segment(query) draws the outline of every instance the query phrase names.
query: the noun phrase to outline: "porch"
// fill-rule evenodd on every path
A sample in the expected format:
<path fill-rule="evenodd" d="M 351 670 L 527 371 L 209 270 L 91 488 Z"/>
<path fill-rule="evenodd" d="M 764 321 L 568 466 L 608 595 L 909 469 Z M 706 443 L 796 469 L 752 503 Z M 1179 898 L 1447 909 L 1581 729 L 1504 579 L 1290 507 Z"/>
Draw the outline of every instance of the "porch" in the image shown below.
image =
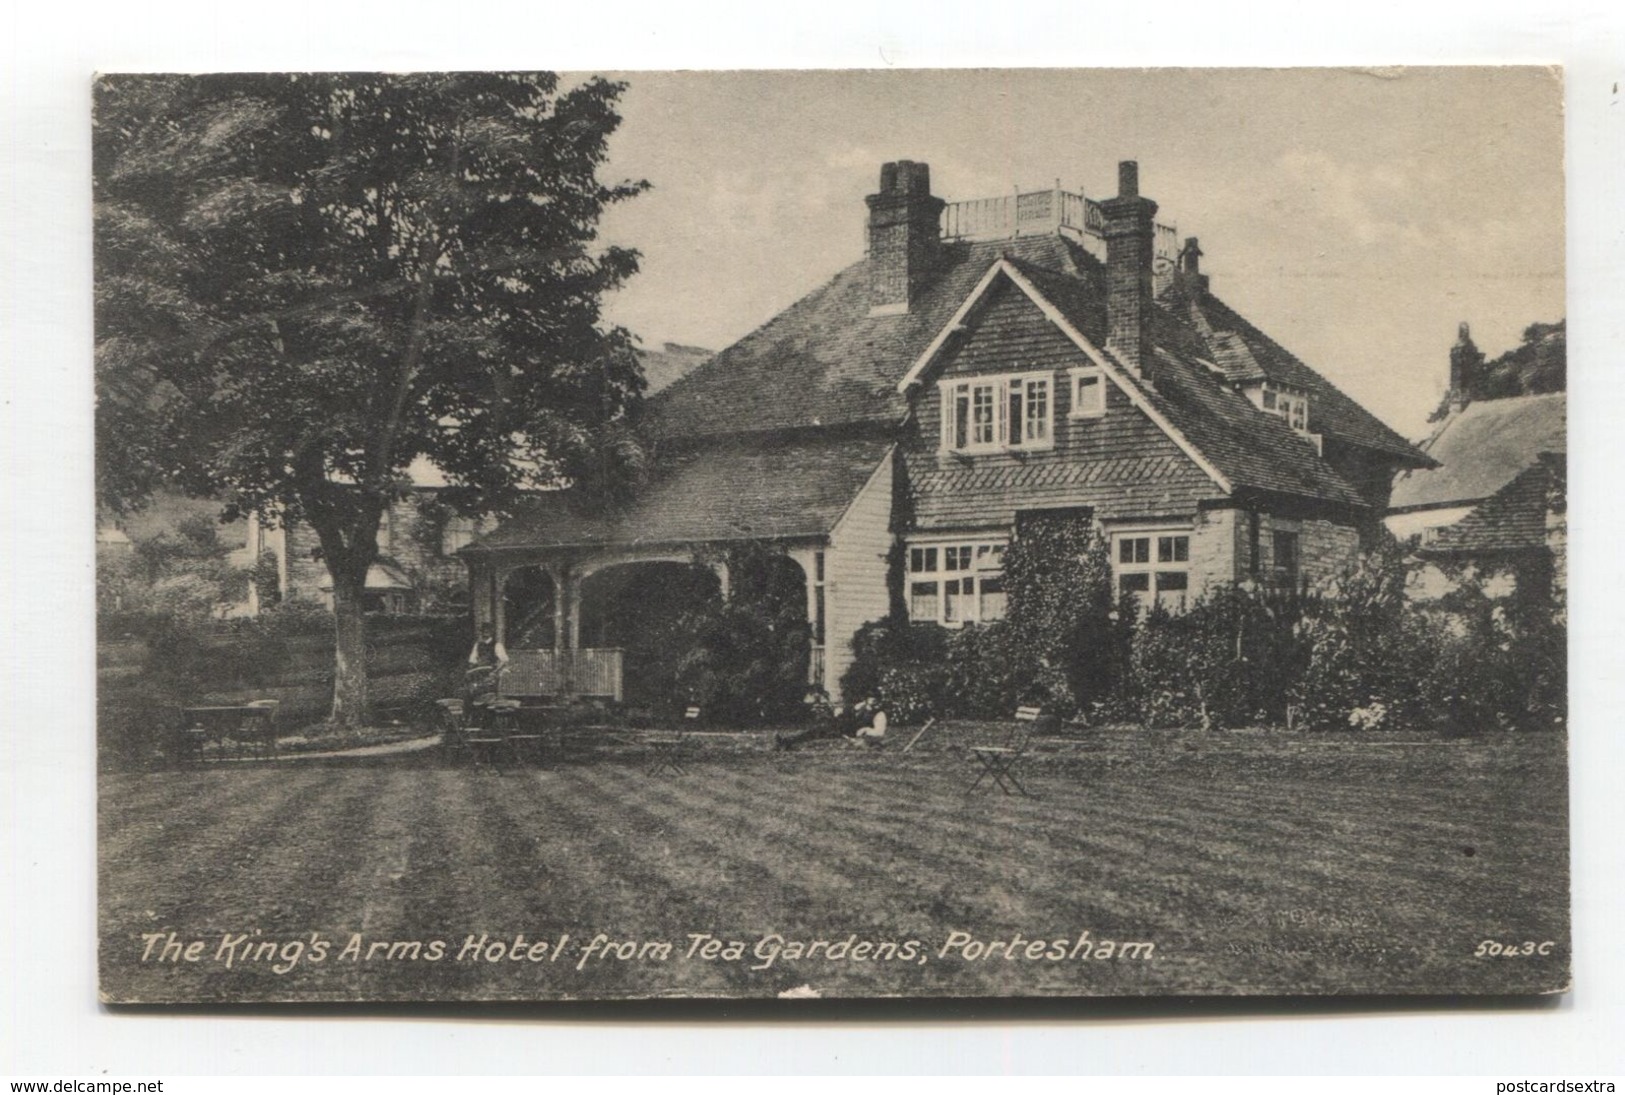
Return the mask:
<path fill-rule="evenodd" d="M 639 704 L 654 702 L 658 683 L 670 676 L 670 662 L 685 637 L 679 624 L 685 613 L 732 596 L 727 564 L 702 552 L 652 549 L 583 550 L 532 549 L 522 552 L 468 557 L 476 624 L 490 624 L 510 659 L 501 689 L 510 696 L 584 697 Z M 810 687 L 825 688 L 823 549 L 818 545 L 788 548 L 781 558 L 780 587 L 803 591 L 810 642 L 804 679 Z"/>

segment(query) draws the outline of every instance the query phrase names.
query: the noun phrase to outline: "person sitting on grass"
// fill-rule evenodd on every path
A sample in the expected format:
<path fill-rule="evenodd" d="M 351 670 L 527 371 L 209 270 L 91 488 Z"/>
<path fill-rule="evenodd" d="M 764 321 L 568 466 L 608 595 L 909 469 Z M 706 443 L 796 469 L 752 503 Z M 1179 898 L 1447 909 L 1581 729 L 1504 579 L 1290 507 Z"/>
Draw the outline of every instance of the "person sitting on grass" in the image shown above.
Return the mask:
<path fill-rule="evenodd" d="M 859 743 L 871 746 L 877 746 L 883 743 L 887 731 L 888 721 L 887 715 L 874 698 L 870 696 L 854 710 L 863 714 L 866 725 L 860 725 L 853 734 Z"/>
<path fill-rule="evenodd" d="M 878 701 L 871 697 L 850 708 L 839 706 L 829 708 L 827 701 L 813 706 L 811 725 L 796 733 L 775 735 L 774 750 L 786 751 L 810 740 L 836 738 L 843 738 L 867 745 L 880 745 L 886 733 L 887 718 Z"/>

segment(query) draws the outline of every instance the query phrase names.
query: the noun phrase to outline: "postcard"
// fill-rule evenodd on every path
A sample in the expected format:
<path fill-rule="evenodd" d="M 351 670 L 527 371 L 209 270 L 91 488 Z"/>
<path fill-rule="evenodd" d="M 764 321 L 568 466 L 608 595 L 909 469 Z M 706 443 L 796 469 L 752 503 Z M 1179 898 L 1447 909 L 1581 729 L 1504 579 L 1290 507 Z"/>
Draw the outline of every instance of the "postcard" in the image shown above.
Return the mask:
<path fill-rule="evenodd" d="M 1562 993 L 1570 987 L 1563 81 L 1551 67 L 1360 69 L 104 74 L 94 93 L 99 958 L 104 1002 L 170 1003 Z"/>

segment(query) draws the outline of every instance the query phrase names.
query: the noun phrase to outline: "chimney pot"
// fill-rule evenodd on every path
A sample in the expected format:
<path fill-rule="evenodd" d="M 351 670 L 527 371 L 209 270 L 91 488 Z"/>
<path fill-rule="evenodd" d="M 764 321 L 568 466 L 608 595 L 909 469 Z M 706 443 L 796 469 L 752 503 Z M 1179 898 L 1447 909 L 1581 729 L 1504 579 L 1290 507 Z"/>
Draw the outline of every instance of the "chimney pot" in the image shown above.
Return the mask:
<path fill-rule="evenodd" d="M 1188 237 L 1184 242 L 1179 257 L 1179 271 L 1188 274 L 1200 274 L 1200 259 L 1202 255 L 1197 237 Z"/>
<path fill-rule="evenodd" d="M 1471 337 L 1468 323 L 1461 322 L 1458 329 L 1458 340 L 1450 351 L 1450 385 L 1449 398 L 1452 405 L 1458 409 L 1477 397 L 1484 370 L 1485 354 L 1477 348 Z"/>

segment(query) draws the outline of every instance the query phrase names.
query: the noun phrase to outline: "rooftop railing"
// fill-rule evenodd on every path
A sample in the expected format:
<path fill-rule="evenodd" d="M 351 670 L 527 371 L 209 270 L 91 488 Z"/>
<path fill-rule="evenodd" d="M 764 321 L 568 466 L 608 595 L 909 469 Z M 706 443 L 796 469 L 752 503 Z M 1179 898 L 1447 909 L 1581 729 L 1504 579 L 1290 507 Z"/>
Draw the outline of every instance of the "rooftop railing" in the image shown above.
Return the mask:
<path fill-rule="evenodd" d="M 1036 235 L 1058 234 L 1098 239 L 1103 237 L 1104 215 L 1098 202 L 1058 187 L 1028 192 L 1014 191 L 1002 196 L 947 203 L 940 218 L 943 239 L 987 240 Z M 1179 251 L 1175 226 L 1159 223 L 1155 226 L 1154 257 L 1174 261 Z"/>

